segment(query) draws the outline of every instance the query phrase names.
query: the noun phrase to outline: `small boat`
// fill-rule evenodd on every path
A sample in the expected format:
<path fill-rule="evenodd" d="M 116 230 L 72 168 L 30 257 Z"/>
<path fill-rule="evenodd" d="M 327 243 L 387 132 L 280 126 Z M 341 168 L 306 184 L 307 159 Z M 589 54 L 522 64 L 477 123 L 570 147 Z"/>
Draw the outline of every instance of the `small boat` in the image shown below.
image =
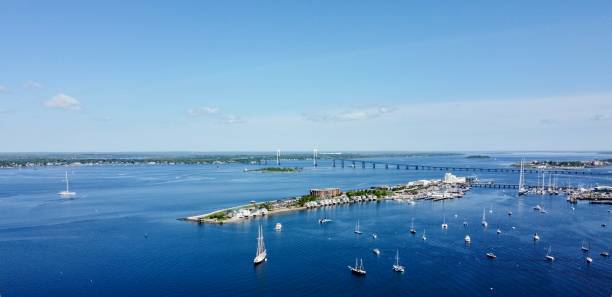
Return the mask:
<path fill-rule="evenodd" d="M 497 228 L 496 233 L 497 234 L 501 234 L 502 232 L 500 228 Z"/>
<path fill-rule="evenodd" d="M 468 222 L 466 221 L 463 222 L 464 227 L 467 227 L 468 226 Z"/>
<path fill-rule="evenodd" d="M 282 229 L 282 224 L 280 223 L 276 223 L 275 227 L 275 231 L 281 231 Z"/>
<path fill-rule="evenodd" d="M 608 225 L 604 223 L 603 224 L 602 222 L 601 227 L 605 227 Z"/>
<path fill-rule="evenodd" d="M 584 240 L 581 245 L 581 250 L 584 252 L 588 252 L 590 249 L 590 244 L 587 244 Z"/>
<path fill-rule="evenodd" d="M 589 256 L 587 256 L 586 259 L 587 264 L 591 264 L 593 261 L 593 259 Z"/>
<path fill-rule="evenodd" d="M 327 218 L 321 218 L 320 220 L 319 218 L 319 223 L 321 224 L 325 224 L 329 222 L 332 222 L 332 220 Z"/>
<path fill-rule="evenodd" d="M 377 239 L 378 237 L 376 233 L 373 233 L 372 235 L 373 239 Z"/>
<path fill-rule="evenodd" d="M 359 275 L 361 276 L 366 275 L 366 271 L 363 266 L 363 262 L 362 259 L 359 259 L 359 261 L 356 257 L 356 262 L 354 267 L 348 266 L 347 266 L 351 271 L 354 274 Z"/>
<path fill-rule="evenodd" d="M 599 254 L 604 257 L 608 257 L 609 255 L 608 251 L 603 251 Z"/>
<path fill-rule="evenodd" d="M 483 227 L 487 227 L 488 225 L 487 221 L 486 220 L 486 212 L 484 208 L 483 211 L 482 222 L 481 222 Z"/>
<path fill-rule="evenodd" d="M 555 260 L 554 256 L 551 255 L 551 247 L 550 244 L 547 250 L 546 257 L 545 255 L 546 260 L 550 261 L 551 262 Z"/>
<path fill-rule="evenodd" d="M 359 220 L 357 220 L 356 226 L 354 232 L 356 234 L 361 234 L 364 232 L 360 231 L 360 229 Z"/>
<path fill-rule="evenodd" d="M 414 226 L 414 218 L 412 218 L 412 221 L 410 231 L 411 234 L 416 234 L 416 230 Z"/>
<path fill-rule="evenodd" d="M 537 205 L 533 208 L 533 209 L 537 211 L 541 211 L 542 209 L 542 208 L 539 204 Z"/>
<path fill-rule="evenodd" d="M 491 206 L 489 212 L 491 215 L 493 212 L 492 204 Z"/>
<path fill-rule="evenodd" d="M 512 226 L 512 230 L 515 230 L 517 228 L 514 226 Z"/>
<path fill-rule="evenodd" d="M 448 230 L 448 225 L 445 221 L 445 217 L 444 216 L 443 222 L 442 226 L 441 224 L 442 229 L 446 230 L 447 228 Z"/>
<path fill-rule="evenodd" d="M 64 191 L 59 192 L 58 195 L 62 198 L 68 199 L 73 198 L 76 196 L 76 192 L 71 192 L 69 188 L 69 182 L 67 172 L 66 170 L 65 175 L 66 190 Z"/>
<path fill-rule="evenodd" d="M 379 256 L 381 252 L 380 251 L 378 248 L 375 248 L 371 251 L 377 256 Z"/>
<path fill-rule="evenodd" d="M 495 259 L 496 257 L 496 256 L 493 252 L 490 252 L 486 253 L 486 256 L 491 259 Z"/>
<path fill-rule="evenodd" d="M 265 261 L 267 261 L 267 253 L 264 242 L 263 231 L 262 225 L 259 225 L 259 227 L 257 241 L 258 242 L 256 255 L 253 261 L 255 265 L 259 264 Z"/>
<path fill-rule="evenodd" d="M 541 240 L 540 239 L 540 237 L 537 232 L 535 234 L 534 232 L 533 239 L 535 241 Z"/>
<path fill-rule="evenodd" d="M 465 243 L 469 244 L 470 242 L 471 244 L 471 237 L 469 235 L 465 235 L 464 239 Z"/>
<path fill-rule="evenodd" d="M 454 218 L 458 218 L 458 214 L 454 214 Z"/>
<path fill-rule="evenodd" d="M 507 213 L 508 216 L 512 216 L 512 214 L 513 214 L 511 210 L 510 209 Z"/>
<path fill-rule="evenodd" d="M 397 249 L 396 254 L 396 262 L 393 266 L 393 270 L 397 272 L 403 273 L 405 269 L 403 265 L 402 267 L 399 262 L 399 252 Z"/>
<path fill-rule="evenodd" d="M 425 241 L 427 240 L 426 234 L 424 229 L 422 236 L 422 240 Z"/>

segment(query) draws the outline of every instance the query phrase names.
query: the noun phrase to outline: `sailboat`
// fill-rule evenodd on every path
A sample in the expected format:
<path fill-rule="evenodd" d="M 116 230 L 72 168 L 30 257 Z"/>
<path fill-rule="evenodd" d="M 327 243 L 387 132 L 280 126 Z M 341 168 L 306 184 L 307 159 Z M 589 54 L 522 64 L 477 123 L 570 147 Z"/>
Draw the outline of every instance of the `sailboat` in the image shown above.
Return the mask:
<path fill-rule="evenodd" d="M 66 170 L 65 174 L 66 190 L 64 191 L 59 192 L 58 195 L 62 198 L 72 198 L 76 196 L 76 192 L 71 192 L 69 189 L 69 182 L 67 172 Z"/>
<path fill-rule="evenodd" d="M 483 227 L 487 227 L 488 225 L 487 221 L 486 220 L 486 210 L 484 209 L 483 208 L 482 224 Z"/>
<path fill-rule="evenodd" d="M 524 166 L 523 164 L 524 160 L 521 160 L 520 167 L 519 184 L 518 195 L 521 196 L 527 194 L 528 192 L 527 188 L 525 187 L 524 172 Z"/>
<path fill-rule="evenodd" d="M 424 229 L 422 236 L 422 240 L 425 241 L 427 240 L 426 234 Z"/>
<path fill-rule="evenodd" d="M 259 225 L 257 241 L 257 250 L 256 255 L 253 261 L 255 265 L 262 263 L 263 261 L 267 261 L 267 253 L 264 242 L 263 231 L 262 225 Z"/>
<path fill-rule="evenodd" d="M 394 265 L 393 266 L 393 270 L 397 272 L 403 273 L 405 269 L 404 266 L 400 265 L 399 260 L 399 250 L 397 250 L 396 253 L 396 261 Z"/>
<path fill-rule="evenodd" d="M 555 257 L 551 255 L 551 247 L 549 244 L 545 258 L 549 261 L 551 262 L 555 260 Z"/>
<path fill-rule="evenodd" d="M 582 251 L 587 252 L 590 250 L 589 245 L 584 241 L 582 241 L 581 248 Z"/>
<path fill-rule="evenodd" d="M 416 230 L 414 226 L 414 218 L 412 218 L 411 226 L 410 231 L 411 234 L 416 234 Z"/>
<path fill-rule="evenodd" d="M 279 222 L 277 222 L 275 226 L 275 231 L 282 231 L 282 224 Z"/>
<path fill-rule="evenodd" d="M 537 232 L 535 234 L 534 232 L 533 239 L 535 241 L 541 240 L 540 239 L 540 237 Z"/>
<path fill-rule="evenodd" d="M 445 215 L 443 219 L 443 224 L 441 225 L 442 229 L 446 229 L 444 230 L 448 229 L 448 225 L 445 220 Z"/>
<path fill-rule="evenodd" d="M 354 232 L 356 234 L 361 234 L 364 233 L 360 231 L 359 222 L 359 220 L 357 220 L 356 226 Z"/>
<path fill-rule="evenodd" d="M 354 267 L 351 266 L 347 266 L 351 271 L 354 274 L 362 276 L 366 274 L 366 270 L 364 268 L 362 259 L 357 259 L 356 257 L 356 262 Z"/>
<path fill-rule="evenodd" d="M 465 235 L 464 240 L 466 244 L 470 244 L 471 242 L 471 237 L 469 235 Z"/>
<path fill-rule="evenodd" d="M 500 228 L 498 227 L 496 231 L 496 234 L 501 234 L 502 232 Z"/>

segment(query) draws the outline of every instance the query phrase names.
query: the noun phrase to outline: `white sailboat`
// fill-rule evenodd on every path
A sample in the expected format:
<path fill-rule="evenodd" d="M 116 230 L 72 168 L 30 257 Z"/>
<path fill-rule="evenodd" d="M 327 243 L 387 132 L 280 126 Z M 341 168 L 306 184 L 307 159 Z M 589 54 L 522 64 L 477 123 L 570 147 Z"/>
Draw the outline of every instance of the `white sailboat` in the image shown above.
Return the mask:
<path fill-rule="evenodd" d="M 470 244 L 471 242 L 471 237 L 469 235 L 465 235 L 464 240 L 466 244 Z"/>
<path fill-rule="evenodd" d="M 405 270 L 404 266 L 400 265 L 399 260 L 399 250 L 397 250 L 396 253 L 396 261 L 394 265 L 393 266 L 393 270 L 397 272 L 403 273 Z"/>
<path fill-rule="evenodd" d="M 483 227 L 487 227 L 488 225 L 487 221 L 486 220 L 486 211 L 484 208 L 483 211 L 482 222 L 481 222 Z"/>
<path fill-rule="evenodd" d="M 581 246 L 581 250 L 585 252 L 588 252 L 590 249 L 588 244 L 584 241 L 582 241 Z"/>
<path fill-rule="evenodd" d="M 362 259 L 357 259 L 356 257 L 356 262 L 354 267 L 351 266 L 347 266 L 351 271 L 354 274 L 362 276 L 366 274 L 366 270 L 364 268 Z"/>
<path fill-rule="evenodd" d="M 545 258 L 549 261 L 551 262 L 555 260 L 554 256 L 551 255 L 551 247 L 549 244 Z"/>
<path fill-rule="evenodd" d="M 537 232 L 535 234 L 534 232 L 533 239 L 535 241 L 541 240 L 540 239 L 540 237 Z"/>
<path fill-rule="evenodd" d="M 279 222 L 277 222 L 275 226 L 275 231 L 282 231 L 282 224 Z"/>
<path fill-rule="evenodd" d="M 359 220 L 357 220 L 356 226 L 354 232 L 356 234 L 361 234 L 364 233 L 360 231 L 360 229 Z"/>
<path fill-rule="evenodd" d="M 445 215 L 443 219 L 443 224 L 441 225 L 442 229 L 446 230 L 447 228 L 448 230 L 448 225 L 445 220 Z"/>
<path fill-rule="evenodd" d="M 424 241 L 428 240 L 427 239 L 425 230 L 423 230 L 422 239 Z"/>
<path fill-rule="evenodd" d="M 518 195 L 521 196 L 527 194 L 528 191 L 526 187 L 525 188 L 524 171 L 524 163 L 523 165 L 524 160 L 521 160 L 520 167 L 519 184 Z"/>
<path fill-rule="evenodd" d="M 263 234 L 263 230 L 261 225 L 259 225 L 258 235 L 257 240 L 257 250 L 256 255 L 254 259 L 254 264 L 256 265 L 262 263 L 263 261 L 267 261 L 267 252 L 265 247 Z"/>
<path fill-rule="evenodd" d="M 411 226 L 410 231 L 411 234 L 416 234 L 416 230 L 414 226 L 414 218 L 412 218 Z"/>
<path fill-rule="evenodd" d="M 59 192 L 58 195 L 62 198 L 72 198 L 76 196 L 76 192 L 71 192 L 69 188 L 69 182 L 67 172 L 66 170 L 65 174 L 66 190 L 64 191 Z"/>

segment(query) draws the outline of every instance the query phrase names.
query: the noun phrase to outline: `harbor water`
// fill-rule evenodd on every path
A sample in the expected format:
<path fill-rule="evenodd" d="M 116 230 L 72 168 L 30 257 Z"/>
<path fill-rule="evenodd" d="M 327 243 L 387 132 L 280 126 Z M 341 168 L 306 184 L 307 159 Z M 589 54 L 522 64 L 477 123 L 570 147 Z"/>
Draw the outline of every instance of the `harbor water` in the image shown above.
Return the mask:
<path fill-rule="evenodd" d="M 304 167 L 302 171 L 291 173 L 243 172 L 256 165 L 232 164 L 213 165 L 48 167 L 20 169 L 0 169 L 0 296 L 63 296 L 610 296 L 612 292 L 612 259 L 600 256 L 600 252 L 612 248 L 612 205 L 568 204 L 563 195 L 517 197 L 515 190 L 474 188 L 461 199 L 410 203 L 394 201 L 360 203 L 293 212 L 233 224 L 217 225 L 189 223 L 176 218 L 209 212 L 221 208 L 306 194 L 310 188 L 339 187 L 343 190 L 407 183 L 412 180 L 442 178 L 444 171 L 421 171 L 390 168 L 332 168 L 329 161 L 321 160 L 318 167 L 312 168 L 312 161 L 286 161 L 281 165 Z M 469 159 L 463 154 L 419 155 L 380 160 L 408 164 L 495 168 L 506 167 L 522 159 L 585 160 L 612 156 L 593 153 L 488 153 L 489 159 Z M 516 184 L 519 174 L 455 172 L 456 175 L 477 174 L 481 181 Z M 608 178 L 558 176 L 557 183 L 588 186 L 612 183 Z M 257 243 L 257 230 L 262 224 L 269 261 L 253 266 Z M 64 188 L 63 180 L 66 169 L 77 198 L 63 201 L 56 194 Z M 351 274 L 346 265 L 354 265 L 356 258 L 362 258 L 367 275 L 361 278 Z M 401 274 L 392 271 L 397 249 L 405 271 Z M 585 260 L 587 254 L 580 249 L 582 240 L 588 242 L 593 263 L 588 265 Z M 547 263 L 545 256 L 549 246 L 556 261 Z M 536 174 L 527 175 L 527 184 L 536 184 Z M 489 226 L 480 226 L 484 209 Z M 358 219 L 362 235 L 352 232 Z M 317 220 L 327 216 L 332 222 L 322 225 Z M 418 234 L 409 234 L 412 218 Z M 495 252 L 497 259 L 487 259 L 486 252 Z M 539 203 L 548 213 L 533 211 Z M 277 222 L 282 223 L 282 232 L 273 231 Z M 466 246 L 463 239 L 469 233 L 472 243 Z M 542 238 L 536 242 L 531 237 L 536 231 Z M 373 248 L 381 249 L 380 256 L 371 252 Z M 445 217 L 448 230 L 440 228 Z M 421 237 L 423 230 L 428 235 L 425 242 Z"/>

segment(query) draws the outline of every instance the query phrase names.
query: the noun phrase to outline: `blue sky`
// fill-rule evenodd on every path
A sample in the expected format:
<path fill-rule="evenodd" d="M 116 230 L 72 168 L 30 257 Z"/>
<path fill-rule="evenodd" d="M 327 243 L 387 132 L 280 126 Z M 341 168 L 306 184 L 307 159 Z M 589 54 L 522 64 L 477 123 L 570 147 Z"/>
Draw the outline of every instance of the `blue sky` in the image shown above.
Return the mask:
<path fill-rule="evenodd" d="M 423 1 L 187 1 L 171 2 L 140 1 L 3 1 L 0 20 L 0 151 L 148 151 L 193 150 L 197 151 L 252 150 L 429 150 L 610 150 L 612 146 L 612 16 L 612 1 L 454 1 L 430 3 Z"/>

